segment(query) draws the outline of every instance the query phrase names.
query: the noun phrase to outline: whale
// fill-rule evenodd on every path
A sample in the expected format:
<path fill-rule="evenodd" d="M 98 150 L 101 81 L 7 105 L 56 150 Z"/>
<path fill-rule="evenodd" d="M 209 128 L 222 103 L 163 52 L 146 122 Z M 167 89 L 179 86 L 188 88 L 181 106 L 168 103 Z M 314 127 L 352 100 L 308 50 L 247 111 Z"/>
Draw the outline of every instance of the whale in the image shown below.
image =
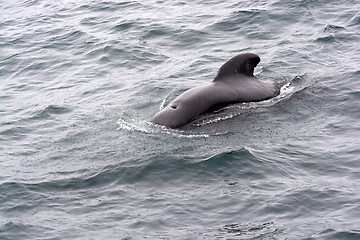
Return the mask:
<path fill-rule="evenodd" d="M 219 69 L 213 81 L 208 84 L 190 89 L 186 91 L 176 98 L 152 118 L 151 122 L 157 125 L 161 125 L 170 128 L 179 128 L 185 125 L 195 119 L 202 114 L 211 112 L 219 109 L 231 104 L 245 102 L 255 102 L 267 100 L 280 94 L 281 84 L 277 82 L 262 80 L 254 75 L 254 69 L 260 61 L 260 57 L 253 53 L 242 53 L 232 58 L 223 64 Z"/>

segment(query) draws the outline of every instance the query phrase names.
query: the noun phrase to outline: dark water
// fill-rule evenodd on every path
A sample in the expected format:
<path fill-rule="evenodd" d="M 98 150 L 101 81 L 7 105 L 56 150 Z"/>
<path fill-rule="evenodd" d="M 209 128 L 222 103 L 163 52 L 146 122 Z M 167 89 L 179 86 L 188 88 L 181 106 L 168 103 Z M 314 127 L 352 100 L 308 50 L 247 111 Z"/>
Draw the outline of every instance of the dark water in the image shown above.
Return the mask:
<path fill-rule="evenodd" d="M 360 239 L 360 110 L 360 3 L 356 1 L 229 1 L 87 1 L 2 1 L 0 19 L 0 74 L 1 78 L 0 111 L 1 170 L 0 181 L 0 239 L 322 239 Z M 255 52 L 262 60 L 256 69 L 256 75 L 267 80 L 289 82 L 278 97 L 261 103 L 236 104 L 210 115 L 204 116 L 180 130 L 171 130 L 154 126 L 149 121 L 159 108 L 187 89 L 211 82 L 221 64 L 240 52 Z"/>

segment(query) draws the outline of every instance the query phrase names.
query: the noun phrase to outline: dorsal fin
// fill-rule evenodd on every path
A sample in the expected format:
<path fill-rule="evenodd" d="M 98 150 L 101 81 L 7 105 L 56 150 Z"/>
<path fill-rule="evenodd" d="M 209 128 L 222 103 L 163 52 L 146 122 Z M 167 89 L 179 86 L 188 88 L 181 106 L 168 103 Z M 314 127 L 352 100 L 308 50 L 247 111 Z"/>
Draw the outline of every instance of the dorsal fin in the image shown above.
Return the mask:
<path fill-rule="evenodd" d="M 216 76 L 213 81 L 221 81 L 224 77 L 235 74 L 243 74 L 249 76 L 253 76 L 254 69 L 260 61 L 260 57 L 258 55 L 251 53 L 244 53 L 236 56 L 227 61 L 227 62 L 220 67 Z"/>

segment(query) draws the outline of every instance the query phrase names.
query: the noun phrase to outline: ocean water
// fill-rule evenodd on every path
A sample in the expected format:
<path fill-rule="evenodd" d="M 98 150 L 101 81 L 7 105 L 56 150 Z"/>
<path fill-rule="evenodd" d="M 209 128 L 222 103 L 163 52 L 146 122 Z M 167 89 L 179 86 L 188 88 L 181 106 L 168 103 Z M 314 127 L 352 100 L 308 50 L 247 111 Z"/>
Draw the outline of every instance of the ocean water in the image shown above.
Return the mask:
<path fill-rule="evenodd" d="M 360 239 L 360 19 L 360 1 L 275 0 L 271 1 L 90 1 L 0 0 L 0 14 L 0 239 Z M 271 81 L 288 81 L 278 97 L 259 103 L 235 104 L 197 119 L 183 128 L 175 130 L 155 126 L 149 121 L 161 108 L 187 89 L 211 82 L 219 67 L 230 58 L 242 52 L 254 52 L 262 58 L 254 73 L 259 77 Z"/>

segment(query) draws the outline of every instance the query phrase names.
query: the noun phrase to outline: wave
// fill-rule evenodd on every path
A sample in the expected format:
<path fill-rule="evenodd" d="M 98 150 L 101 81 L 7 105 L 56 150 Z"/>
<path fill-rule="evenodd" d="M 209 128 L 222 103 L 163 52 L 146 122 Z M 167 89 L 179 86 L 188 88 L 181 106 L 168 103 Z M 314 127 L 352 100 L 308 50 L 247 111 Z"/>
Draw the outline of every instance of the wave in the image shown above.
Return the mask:
<path fill-rule="evenodd" d="M 48 127 L 52 124 L 46 125 L 51 121 L 56 121 L 62 117 L 56 115 L 61 115 L 69 113 L 73 111 L 70 107 L 54 105 L 48 105 L 44 106 L 37 110 L 22 109 L 23 112 L 19 115 L 18 119 L 9 119 L 3 117 L 4 121 L 0 123 L 0 140 L 10 141 L 11 140 L 19 140 L 24 138 L 35 128 L 41 128 Z"/>
<path fill-rule="evenodd" d="M 15 202 L 25 199 L 32 199 L 35 201 L 46 201 L 46 196 L 53 194 L 58 194 L 64 192 L 77 192 L 87 189 L 101 189 L 105 191 L 112 188 L 113 185 L 131 184 L 139 182 L 148 183 L 154 186 L 163 183 L 171 183 L 171 181 L 202 181 L 208 179 L 207 176 L 213 176 L 213 180 L 225 176 L 230 177 L 233 173 L 237 179 L 256 178 L 262 178 L 271 171 L 265 161 L 258 158 L 251 153 L 251 149 L 242 148 L 238 150 L 231 150 L 213 154 L 209 156 L 196 156 L 192 157 L 176 156 L 171 156 L 167 153 L 150 156 L 146 158 L 140 157 L 137 159 L 133 159 L 115 164 L 111 164 L 99 169 L 89 171 L 84 169 L 70 173 L 59 172 L 53 173 L 60 177 L 52 180 L 48 177 L 41 181 L 36 182 L 2 181 L 0 188 L 2 194 L 0 198 L 2 202 L 10 205 L 2 206 L 9 210 L 14 209 L 15 210 L 22 207 Z M 230 185 L 237 183 L 229 182 Z"/>
<path fill-rule="evenodd" d="M 190 182 L 217 181 L 217 179 L 227 179 L 227 184 L 231 185 L 235 185 L 242 179 L 262 179 L 274 173 L 273 165 L 266 160 L 260 159 L 251 153 L 251 149 L 243 148 L 236 150 L 228 150 L 223 152 L 202 156 L 191 156 L 185 157 L 183 154 L 179 156 L 175 155 L 169 155 L 169 153 L 159 153 L 154 156 L 150 156 L 143 160 L 143 158 L 120 164 L 106 167 L 101 174 L 101 176 L 92 176 L 95 178 L 103 179 L 105 174 L 111 183 L 111 178 L 118 184 L 132 184 L 138 182 L 145 184 L 150 184 L 152 187 L 161 185 L 174 184 L 174 182 Z"/>
<path fill-rule="evenodd" d="M 226 237 L 229 238 L 229 234 L 238 237 L 253 239 L 257 238 L 264 239 L 274 239 L 279 234 L 279 230 L 275 227 L 273 222 L 267 222 L 263 223 L 257 223 L 249 224 L 251 223 L 243 224 L 228 224 L 223 226 L 220 230 L 221 233 L 226 233 Z"/>

